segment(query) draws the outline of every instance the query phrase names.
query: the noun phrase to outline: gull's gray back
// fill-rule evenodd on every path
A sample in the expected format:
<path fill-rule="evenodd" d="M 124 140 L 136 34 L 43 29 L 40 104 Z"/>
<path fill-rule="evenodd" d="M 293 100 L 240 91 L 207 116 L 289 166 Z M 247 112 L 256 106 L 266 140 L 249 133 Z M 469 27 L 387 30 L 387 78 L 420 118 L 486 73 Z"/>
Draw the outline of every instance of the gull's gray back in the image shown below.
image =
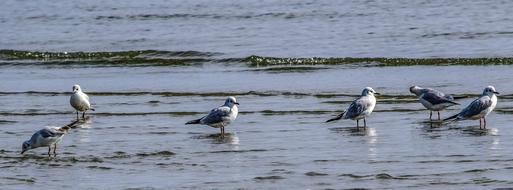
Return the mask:
<path fill-rule="evenodd" d="M 449 95 L 445 95 L 445 94 L 439 91 L 432 89 L 426 88 L 428 89 L 423 89 L 422 92 L 421 98 L 422 98 L 427 101 L 434 105 L 446 103 L 450 103 L 453 101 L 453 97 Z"/>
<path fill-rule="evenodd" d="M 229 118 L 230 112 L 230 108 L 226 106 L 221 106 L 221 107 L 213 109 L 209 114 L 202 118 L 201 118 L 200 122 L 203 124 L 209 125 L 216 124 L 223 122 L 230 122 L 230 116 Z"/>
<path fill-rule="evenodd" d="M 364 97 L 360 97 L 360 98 L 352 102 L 348 109 L 347 110 L 344 116 L 344 119 L 351 119 L 360 116 L 364 111 L 368 109 L 368 108 L 371 104 L 369 99 Z"/>
<path fill-rule="evenodd" d="M 488 96 L 483 96 L 475 100 L 468 106 L 459 113 L 458 116 L 460 118 L 466 118 L 474 116 L 479 114 L 483 111 L 490 107 L 492 105 L 492 101 L 490 97 Z"/>

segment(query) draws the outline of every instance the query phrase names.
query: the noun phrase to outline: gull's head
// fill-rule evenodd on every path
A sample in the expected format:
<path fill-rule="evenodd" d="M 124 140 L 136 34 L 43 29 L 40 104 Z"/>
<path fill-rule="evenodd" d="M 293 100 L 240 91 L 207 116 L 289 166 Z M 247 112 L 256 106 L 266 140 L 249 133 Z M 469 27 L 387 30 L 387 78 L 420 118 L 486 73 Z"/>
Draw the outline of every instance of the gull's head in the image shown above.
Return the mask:
<path fill-rule="evenodd" d="M 410 90 L 410 92 L 417 95 L 418 96 L 420 95 L 422 88 L 418 86 L 414 85 L 416 86 L 411 86 L 409 90 Z"/>
<path fill-rule="evenodd" d="M 499 94 L 499 92 L 497 92 L 493 86 L 489 86 L 485 88 L 483 92 L 483 96 L 484 95 L 490 96 L 494 94 Z"/>
<path fill-rule="evenodd" d="M 225 100 L 225 104 L 224 105 L 229 107 L 233 107 L 235 105 L 239 105 L 239 104 L 236 99 L 235 97 L 231 96 L 229 97 Z"/>
<path fill-rule="evenodd" d="M 73 88 L 72 89 L 74 93 L 77 92 L 81 91 L 81 87 L 77 84 L 73 85 Z"/>
<path fill-rule="evenodd" d="M 31 149 L 31 143 L 28 141 L 24 141 L 26 142 L 23 142 L 22 146 L 22 150 L 21 154 L 22 154 L 28 150 Z"/>
<path fill-rule="evenodd" d="M 373 95 L 379 95 L 379 93 L 378 93 L 373 89 L 370 87 L 365 87 L 367 88 L 363 89 L 362 94 L 362 96 Z"/>

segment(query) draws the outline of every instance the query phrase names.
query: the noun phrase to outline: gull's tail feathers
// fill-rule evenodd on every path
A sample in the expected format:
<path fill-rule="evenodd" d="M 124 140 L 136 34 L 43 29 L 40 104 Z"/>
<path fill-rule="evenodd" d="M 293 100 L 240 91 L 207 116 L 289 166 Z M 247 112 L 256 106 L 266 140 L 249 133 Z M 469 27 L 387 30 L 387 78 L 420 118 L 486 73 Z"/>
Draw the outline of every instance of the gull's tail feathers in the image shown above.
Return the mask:
<path fill-rule="evenodd" d="M 459 114 L 456 114 L 452 116 L 447 118 L 443 119 L 443 121 L 454 121 L 458 119 L 459 118 L 457 118 Z"/>
<path fill-rule="evenodd" d="M 184 124 L 187 124 L 185 125 L 192 124 L 200 124 L 200 120 L 202 119 L 194 119 L 196 120 L 192 120 Z"/>
<path fill-rule="evenodd" d="M 326 123 L 329 122 L 330 122 L 342 119 L 343 115 L 344 117 L 345 112 L 346 111 L 342 112 L 342 113 L 338 115 L 334 118 L 327 120 Z"/>

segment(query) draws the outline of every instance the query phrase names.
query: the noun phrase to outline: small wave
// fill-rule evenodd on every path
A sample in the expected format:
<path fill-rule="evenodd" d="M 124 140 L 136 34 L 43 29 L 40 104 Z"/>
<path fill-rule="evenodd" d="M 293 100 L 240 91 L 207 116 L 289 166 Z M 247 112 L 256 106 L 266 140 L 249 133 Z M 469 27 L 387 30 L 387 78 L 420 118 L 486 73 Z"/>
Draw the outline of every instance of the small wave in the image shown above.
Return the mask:
<path fill-rule="evenodd" d="M 211 56 L 220 55 L 219 53 L 190 51 L 162 51 L 152 50 L 130 51 L 106 52 L 45 52 L 31 51 L 9 50 L 3 49 L 5 50 L 0 50 L 0 65 L 78 65 L 82 66 L 86 65 L 93 66 L 183 66 L 197 64 L 212 61 Z"/>
<path fill-rule="evenodd" d="M 276 175 L 272 176 L 261 176 L 253 178 L 253 179 L 258 180 L 276 180 L 285 179 L 285 178 L 281 176 L 277 176 Z"/>
<path fill-rule="evenodd" d="M 225 64 L 244 64 L 254 69 L 244 70 L 245 71 L 258 71 L 274 73 L 293 72 L 312 72 L 323 69 L 330 69 L 326 66 L 342 65 L 353 67 L 370 67 L 432 65 L 434 66 L 443 65 L 509 65 L 513 64 L 513 57 L 501 57 L 459 58 L 396 58 L 374 57 L 333 57 L 325 58 L 321 57 L 301 58 L 290 58 L 266 57 L 254 55 L 247 57 L 231 58 L 221 57 L 222 53 L 210 52 L 188 51 L 167 51 L 151 50 L 129 51 L 97 52 L 52 52 L 32 51 L 14 50 L 4 49 L 0 51 L 0 65 L 53 65 L 60 66 L 71 65 L 85 67 L 89 66 L 104 67 L 110 67 L 121 66 L 125 67 L 134 66 L 191 66 L 209 63 L 210 64 L 220 63 Z"/>
<path fill-rule="evenodd" d="M 142 153 L 137 153 L 136 156 L 143 157 L 167 157 L 174 156 L 176 153 L 169 151 L 158 151 L 158 152 Z"/>
<path fill-rule="evenodd" d="M 330 19 L 346 17 L 359 17 L 368 16 L 376 13 L 362 14 L 364 13 L 328 12 L 268 12 L 266 13 L 240 14 L 220 14 L 216 13 L 200 14 L 184 13 L 162 14 L 143 14 L 121 15 L 106 15 L 96 16 L 95 19 L 98 20 L 114 21 L 117 20 L 129 20 L 133 21 L 140 20 L 144 21 L 147 20 L 158 20 L 181 19 L 203 19 L 226 20 L 233 19 L 240 20 L 263 19 L 283 19 L 290 20 L 288 19 L 309 18 L 317 18 Z"/>
<path fill-rule="evenodd" d="M 304 174 L 307 176 L 327 176 L 330 174 L 317 172 L 313 171 L 311 171 Z"/>
<path fill-rule="evenodd" d="M 356 57 L 334 58 L 321 58 L 317 57 L 309 58 L 283 58 L 269 57 L 251 56 L 244 59 L 252 66 L 259 67 L 277 65 L 312 65 L 353 65 L 362 67 L 385 66 L 404 66 L 427 65 L 509 65 L 513 64 L 513 57 L 491 58 L 391 58 L 375 57 L 377 58 L 367 57 L 358 58 Z"/>

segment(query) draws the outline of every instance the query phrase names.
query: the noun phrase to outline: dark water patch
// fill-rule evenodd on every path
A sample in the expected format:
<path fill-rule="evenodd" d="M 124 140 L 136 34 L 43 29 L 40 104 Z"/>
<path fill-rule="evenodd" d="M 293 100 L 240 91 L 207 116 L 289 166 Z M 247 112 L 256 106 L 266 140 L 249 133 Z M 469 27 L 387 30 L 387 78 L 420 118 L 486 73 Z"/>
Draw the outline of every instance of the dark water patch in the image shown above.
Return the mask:
<path fill-rule="evenodd" d="M 92 166 L 88 166 L 85 168 L 93 169 L 108 170 L 114 169 L 110 167 L 100 166 L 90 165 Z"/>
<path fill-rule="evenodd" d="M 340 177 L 349 177 L 355 179 L 361 179 L 375 176 L 373 175 L 364 175 L 348 174 L 341 174 L 337 176 Z"/>
<path fill-rule="evenodd" d="M 4 120 L 0 120 L 0 124 L 7 124 L 12 123 L 16 123 L 17 121 Z"/>
<path fill-rule="evenodd" d="M 327 176 L 330 174 L 323 173 L 312 171 L 305 173 L 306 176 Z"/>
<path fill-rule="evenodd" d="M 482 184 L 499 183 L 506 183 L 509 181 L 500 180 L 496 180 L 485 177 L 480 177 L 482 178 L 476 178 L 471 180 L 471 183 L 474 184 Z"/>
<path fill-rule="evenodd" d="M 331 12 L 276 12 L 254 13 L 229 14 L 227 13 L 205 13 L 201 14 L 195 13 L 185 13 L 163 14 L 140 14 L 118 15 L 100 15 L 95 17 L 95 20 L 103 20 L 107 21 L 126 20 L 135 21 L 160 20 L 183 19 L 212 19 L 217 21 L 222 20 L 252 20 L 256 19 L 261 20 L 273 19 L 271 20 L 280 19 L 290 20 L 293 19 L 331 19 L 347 17 L 360 17 L 373 15 L 376 13 L 352 13 L 329 11 Z"/>
<path fill-rule="evenodd" d="M 313 162 L 317 162 L 321 163 L 328 162 L 335 162 L 339 160 L 313 160 Z"/>
<path fill-rule="evenodd" d="M 375 177 L 376 179 L 385 180 L 393 179 L 398 180 L 404 180 L 409 178 L 401 177 L 395 177 L 389 174 L 385 173 L 379 173 L 381 174 L 376 174 Z"/>
<path fill-rule="evenodd" d="M 463 172 L 465 173 L 479 173 L 489 171 L 494 170 L 496 169 L 490 168 L 487 168 L 483 169 L 477 169 L 467 170 Z"/>
<path fill-rule="evenodd" d="M 162 135 L 166 135 L 177 134 L 177 132 L 172 132 L 160 131 L 158 132 L 149 132 L 146 134 L 151 134 Z"/>
<path fill-rule="evenodd" d="M 509 31 L 499 31 L 495 32 L 450 32 L 436 33 L 432 33 L 421 35 L 422 38 L 435 38 L 439 37 L 443 38 L 452 39 L 456 38 L 459 39 L 471 39 L 480 38 L 493 37 L 497 37 L 505 35 L 509 35 L 509 36 L 513 35 L 513 32 Z"/>
<path fill-rule="evenodd" d="M 16 182 L 30 183 L 34 183 L 36 182 L 36 178 L 24 178 L 8 177 L 1 177 L 1 179 L 9 180 L 18 181 Z"/>
<path fill-rule="evenodd" d="M 100 163 L 104 162 L 102 158 L 94 156 L 83 156 L 79 157 L 66 157 L 62 158 L 58 157 L 57 161 L 62 162 L 73 162 L 71 163 L 80 162 L 85 162 L 85 163 L 89 162 Z"/>
<path fill-rule="evenodd" d="M 103 157 L 106 159 L 121 159 L 129 158 L 133 157 L 129 154 L 125 152 L 121 151 L 117 151 L 112 154 L 114 155 Z"/>
<path fill-rule="evenodd" d="M 137 153 L 136 156 L 143 157 L 170 157 L 176 155 L 176 153 L 169 151 L 157 151 L 159 152 L 145 153 Z"/>
<path fill-rule="evenodd" d="M 229 150 L 213 151 L 208 152 L 211 153 L 240 153 L 257 152 L 265 152 L 270 150 L 262 149 L 250 149 L 248 150 Z"/>
<path fill-rule="evenodd" d="M 205 134 L 197 135 L 190 137 L 193 139 L 204 139 L 213 140 L 212 142 L 217 144 L 224 143 L 228 143 L 232 142 L 234 138 L 237 138 L 235 134 L 231 133 L 225 133 L 224 136 L 220 133 L 215 133 L 213 134 Z"/>
<path fill-rule="evenodd" d="M 452 65 L 509 65 L 513 64 L 513 58 L 509 57 L 497 58 L 388 58 L 378 57 L 374 58 L 370 57 L 364 58 L 351 57 L 339 58 L 320 58 L 316 57 L 312 58 L 285 58 L 269 57 L 251 56 L 244 59 L 251 66 L 256 67 L 276 65 L 357 65 L 363 67 L 386 66 L 404 66 L 427 65 L 439 66 Z"/>
<path fill-rule="evenodd" d="M 255 180 L 276 180 L 285 179 L 285 178 L 281 176 L 274 175 L 272 176 L 262 176 L 252 178 Z"/>

